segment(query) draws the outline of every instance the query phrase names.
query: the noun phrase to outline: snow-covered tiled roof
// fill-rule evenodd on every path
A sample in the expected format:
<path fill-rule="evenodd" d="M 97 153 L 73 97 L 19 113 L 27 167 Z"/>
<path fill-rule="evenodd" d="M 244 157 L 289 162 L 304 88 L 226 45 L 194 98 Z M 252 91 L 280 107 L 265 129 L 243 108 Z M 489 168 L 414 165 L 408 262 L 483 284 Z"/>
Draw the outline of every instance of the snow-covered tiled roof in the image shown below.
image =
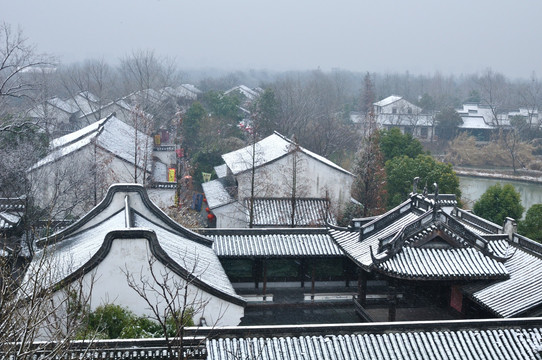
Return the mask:
<path fill-rule="evenodd" d="M 423 213 L 425 207 L 433 201 L 419 202 L 421 195 L 413 195 L 413 203 L 406 202 L 362 226 L 358 232 L 352 229 L 329 228 L 329 233 L 345 253 L 348 256 L 367 270 L 376 269 L 392 277 L 422 280 L 480 280 L 463 287 L 463 291 L 479 304 L 499 316 L 506 317 L 518 316 L 542 305 L 542 292 L 534 290 L 542 287 L 542 246 L 528 239 L 511 241 L 502 227 L 462 210 L 456 209 L 449 215 L 439 210 L 434 214 L 434 207 Z M 419 204 L 424 206 L 418 209 Z"/>
<path fill-rule="evenodd" d="M 343 252 L 335 243 L 327 232 L 320 230 L 315 230 L 303 229 L 303 232 L 298 229 L 240 229 L 230 230 L 214 229 L 203 233 L 213 240 L 213 248 L 219 257 L 283 257 L 287 256 L 294 257 L 333 256 L 344 256 Z"/>
<path fill-rule="evenodd" d="M 222 178 L 226 176 L 227 176 L 228 168 L 226 164 L 221 164 L 223 165 L 215 166 L 214 169 L 216 174 L 218 178 Z"/>
<path fill-rule="evenodd" d="M 229 204 L 235 201 L 235 197 L 231 194 L 231 186 L 234 186 L 235 183 L 227 177 L 224 177 L 207 182 L 201 184 L 210 209 L 215 209 L 222 206 Z"/>
<path fill-rule="evenodd" d="M 252 145 L 248 146 L 226 154 L 221 156 L 234 175 L 236 175 L 252 168 L 253 158 L 254 156 L 254 166 L 258 167 L 287 155 L 289 153 L 294 150 L 295 144 L 285 137 L 276 132 L 275 133 L 261 140 L 254 145 L 254 151 Z M 298 147 L 303 153 L 333 168 L 348 174 L 352 174 L 331 161 L 304 148 Z"/>
<path fill-rule="evenodd" d="M 18 213 L 8 212 L 3 211 L 5 212 L 0 212 L 0 230 L 4 230 L 13 228 L 20 222 L 22 218 L 22 214 Z"/>
<path fill-rule="evenodd" d="M 509 275 L 505 265 L 485 255 L 479 251 L 473 248 L 454 248 L 448 249 L 404 247 L 399 253 L 382 263 L 376 265 L 381 271 L 392 276 L 411 279 L 426 279 L 430 278 L 439 279 L 506 279 Z"/>
<path fill-rule="evenodd" d="M 402 99 L 402 97 L 401 96 L 391 95 L 379 101 L 374 103 L 375 106 L 383 107 L 391 104 Z"/>
<path fill-rule="evenodd" d="M 382 126 L 404 126 L 429 127 L 433 126 L 433 116 L 429 114 L 389 114 L 377 114 L 376 117 L 378 124 Z"/>
<path fill-rule="evenodd" d="M 180 276 L 194 276 L 190 283 L 218 296 L 223 296 L 237 303 L 244 303 L 243 299 L 236 294 L 211 246 L 212 241 L 182 227 L 169 218 L 150 201 L 143 187 L 135 184 L 119 184 L 111 186 L 105 199 L 85 216 L 72 225 L 47 239 L 39 240 L 38 245 L 48 244 L 44 248 L 36 253 L 23 280 L 23 285 L 30 284 L 36 279 L 44 279 L 40 272 L 45 269 L 50 272 L 46 278 L 47 286 L 53 286 L 72 277 L 76 274 L 86 273 L 96 267 L 106 256 L 114 239 L 137 239 L 148 235 L 149 246 L 153 254 L 159 261 L 164 262 Z"/>
<path fill-rule="evenodd" d="M 468 294 L 474 300 L 499 316 L 504 317 L 510 317 L 517 316 L 534 307 L 542 305 L 542 266 L 542 259 L 538 256 L 532 255 L 520 248 L 513 248 L 513 255 L 510 259 L 506 261 L 505 266 L 510 275 L 509 279 L 493 283 L 489 285 L 486 283 L 478 283 L 467 285 L 463 288 L 464 292 Z"/>
<path fill-rule="evenodd" d="M 89 125 L 81 129 L 58 138 L 53 139 L 50 143 L 49 146 L 50 149 L 54 149 L 74 142 L 92 133 L 96 132 L 101 125 L 108 119 L 104 118 Z"/>
<path fill-rule="evenodd" d="M 463 121 L 463 124 L 459 125 L 458 127 L 462 129 L 495 129 L 495 127 L 485 122 L 483 117 L 481 116 L 465 116 L 461 116 L 461 117 Z"/>
<path fill-rule="evenodd" d="M 260 227 L 286 227 L 291 225 L 292 205 L 292 198 L 254 198 L 254 216 L 253 225 Z M 329 203 L 326 199 L 308 198 L 296 198 L 295 205 L 295 215 L 294 222 L 295 226 L 325 226 L 326 224 L 336 224 L 336 220 L 329 210 Z M 249 199 L 245 199 L 245 208 L 249 209 Z"/>
<path fill-rule="evenodd" d="M 220 263 L 218 257 L 211 247 L 193 241 L 170 230 L 164 229 L 155 225 L 143 216 L 136 214 L 134 217 L 134 227 L 154 229 L 160 246 L 168 255 L 171 259 L 196 276 L 202 281 L 212 287 L 231 296 L 238 297 L 223 268 Z"/>
<path fill-rule="evenodd" d="M 71 114 L 75 113 L 79 110 L 77 106 L 76 105 L 68 101 L 63 100 L 57 97 L 50 99 L 46 101 L 51 105 L 56 107 L 67 113 Z"/>
<path fill-rule="evenodd" d="M 195 86 L 191 84 L 189 84 L 185 83 L 187 84 L 181 84 L 180 87 L 182 87 L 194 93 L 199 94 L 203 92 Z"/>
<path fill-rule="evenodd" d="M 408 205 L 406 202 L 378 217 L 374 220 L 363 225 L 359 231 L 354 231 L 350 229 L 330 228 L 329 230 L 331 235 L 341 248 L 356 262 L 367 269 L 372 266 L 371 248 L 375 251 L 379 245 L 379 239 L 383 238 L 387 238 L 396 234 L 406 225 L 419 217 L 419 213 L 410 210 L 400 212 L 404 208 Z M 391 222 L 379 228 L 378 223 L 383 221 L 390 215 L 396 218 Z M 360 231 L 365 233 L 364 238 L 360 242 Z"/>
<path fill-rule="evenodd" d="M 104 119 L 98 121 L 82 129 L 54 140 L 51 144 L 52 146 L 50 153 L 45 157 L 32 166 L 29 170 L 33 170 L 58 160 L 92 143 L 120 158 L 134 165 L 135 161 L 134 149 L 137 141 L 140 148 L 145 148 L 145 143 L 149 144 L 147 151 L 147 158 L 151 160 L 152 144 L 152 139 L 148 136 L 111 115 Z M 148 160 L 147 169 L 149 172 L 153 164 Z"/>
<path fill-rule="evenodd" d="M 238 91 L 244 96 L 250 100 L 252 100 L 256 98 L 259 94 L 258 92 L 244 85 L 240 85 L 232 88 L 224 92 L 225 96 L 226 95 L 232 92 Z"/>
<path fill-rule="evenodd" d="M 0 198 L 0 211 L 8 211 L 19 212 L 24 211 L 25 207 L 25 197 L 14 197 L 10 198 Z"/>
<path fill-rule="evenodd" d="M 521 359 L 541 359 L 540 352 L 542 345 L 542 327 L 491 325 L 483 328 L 466 325 L 462 328 L 450 329 L 447 323 L 420 325 L 414 329 L 402 329 L 403 324 L 393 328 L 358 331 L 335 330 L 322 328 L 321 335 L 281 335 L 278 329 L 268 329 L 268 337 L 251 336 L 243 337 L 215 337 L 206 339 L 207 360 L 260 359 L 276 360 L 274 359 L 352 360 L 395 359 L 399 360 L 422 359 L 470 359 L 474 360 Z"/>

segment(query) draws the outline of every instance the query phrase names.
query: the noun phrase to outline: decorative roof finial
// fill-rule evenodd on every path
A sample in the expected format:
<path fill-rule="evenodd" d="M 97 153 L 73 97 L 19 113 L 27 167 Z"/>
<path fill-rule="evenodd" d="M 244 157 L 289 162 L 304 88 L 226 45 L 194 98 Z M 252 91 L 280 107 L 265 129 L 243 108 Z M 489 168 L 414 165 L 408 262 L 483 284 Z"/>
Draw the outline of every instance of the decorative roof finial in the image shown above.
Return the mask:
<path fill-rule="evenodd" d="M 417 192 L 417 188 L 419 180 L 419 177 L 415 177 L 413 181 L 413 194 L 416 194 Z"/>

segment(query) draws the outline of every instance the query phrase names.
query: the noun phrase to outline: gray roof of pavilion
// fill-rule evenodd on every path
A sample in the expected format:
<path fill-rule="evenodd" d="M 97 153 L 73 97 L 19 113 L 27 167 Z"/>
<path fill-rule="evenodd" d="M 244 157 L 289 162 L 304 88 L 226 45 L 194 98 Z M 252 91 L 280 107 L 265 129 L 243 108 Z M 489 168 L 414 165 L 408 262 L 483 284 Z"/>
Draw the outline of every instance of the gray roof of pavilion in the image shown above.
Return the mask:
<path fill-rule="evenodd" d="M 208 360 L 259 359 L 331 359 L 335 360 L 364 359 L 496 359 L 541 359 L 542 339 L 542 325 L 539 319 L 520 319 L 512 322 L 491 320 L 396 323 L 322 325 L 314 325 L 274 327 L 230 330 L 233 334 L 222 332 L 206 341 Z"/>
<path fill-rule="evenodd" d="M 219 257 L 240 258 L 269 257 L 325 257 L 344 256 L 343 252 L 337 245 L 325 229 L 262 229 L 220 229 L 204 230 L 202 233 L 213 240 L 213 248 Z"/>
<path fill-rule="evenodd" d="M 256 227 L 286 227 L 291 225 L 292 203 L 291 198 L 254 198 L 254 218 L 253 225 Z M 294 221 L 296 227 L 307 227 L 324 226 L 327 224 L 335 224 L 336 220 L 329 210 L 329 201 L 322 198 L 296 198 L 296 202 L 295 209 L 296 209 Z M 249 209 L 249 199 L 245 199 L 245 208 Z"/>
<path fill-rule="evenodd" d="M 451 215 L 439 214 L 442 220 L 437 229 L 430 209 L 425 214 L 412 198 L 396 208 L 361 227 L 362 241 L 359 232 L 351 229 L 329 228 L 330 234 L 348 256 L 367 270 L 378 270 L 392 277 L 421 280 L 480 280 L 463 287 L 463 292 L 473 300 L 498 316 L 506 317 L 519 316 L 542 307 L 542 291 L 538 291 L 542 285 L 542 245 L 514 233 L 514 241 L 509 241 L 501 227 L 457 208 Z M 437 233 L 457 245 L 450 248 L 434 248 L 414 247 L 410 245 L 429 241 Z M 417 232 L 408 232 L 409 228 L 417 228 Z M 407 235 L 403 238 L 399 237 L 403 233 Z M 397 249 L 392 248 L 398 242 Z"/>
<path fill-rule="evenodd" d="M 417 218 L 423 212 L 413 207 L 410 199 L 393 209 L 371 221 L 363 225 L 359 231 L 350 229 L 330 228 L 329 232 L 333 238 L 337 243 L 354 261 L 367 270 L 370 270 L 372 264 L 371 249 L 377 249 L 379 245 L 379 238 L 386 238 L 395 234 L 404 226 Z M 364 239 L 360 242 L 360 231 Z"/>
<path fill-rule="evenodd" d="M 31 283 L 40 271 L 40 266 L 44 261 L 55 265 L 55 270 L 47 277 L 48 286 L 68 283 L 91 271 L 103 260 L 109 251 L 113 240 L 118 239 L 131 239 L 144 238 L 148 240 L 150 250 L 159 261 L 167 264 L 177 275 L 190 280 L 192 284 L 211 294 L 237 304 L 245 305 L 244 299 L 237 295 L 212 248 L 212 241 L 181 226 L 172 220 L 151 202 L 144 188 L 136 184 L 117 184 L 111 186 L 104 200 L 77 222 L 65 229 L 37 243 L 44 248 L 36 253 L 23 280 L 23 284 Z"/>

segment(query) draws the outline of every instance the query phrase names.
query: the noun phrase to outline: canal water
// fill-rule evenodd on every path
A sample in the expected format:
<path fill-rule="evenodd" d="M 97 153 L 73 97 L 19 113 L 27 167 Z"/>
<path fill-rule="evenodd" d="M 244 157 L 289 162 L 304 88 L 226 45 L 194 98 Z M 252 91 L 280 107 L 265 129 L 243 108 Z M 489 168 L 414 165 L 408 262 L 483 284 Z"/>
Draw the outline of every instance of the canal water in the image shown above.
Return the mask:
<path fill-rule="evenodd" d="M 527 209 L 534 204 L 542 203 L 542 184 L 526 182 L 507 180 L 490 179 L 484 178 L 463 176 L 459 176 L 460 183 L 460 187 L 462 194 L 462 199 L 464 206 L 469 209 L 472 209 L 474 202 L 491 186 L 500 183 L 503 185 L 507 183 L 512 184 L 521 196 L 521 202 L 525 209 L 524 216 Z"/>

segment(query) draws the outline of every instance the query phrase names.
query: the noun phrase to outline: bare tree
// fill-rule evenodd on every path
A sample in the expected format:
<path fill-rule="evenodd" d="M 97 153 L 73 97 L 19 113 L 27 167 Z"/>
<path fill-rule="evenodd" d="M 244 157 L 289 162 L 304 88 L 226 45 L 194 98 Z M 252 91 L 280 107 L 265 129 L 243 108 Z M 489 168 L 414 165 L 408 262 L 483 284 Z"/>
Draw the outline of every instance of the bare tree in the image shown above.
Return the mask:
<path fill-rule="evenodd" d="M 87 125 L 103 118 L 110 113 L 104 113 L 103 107 L 116 98 L 114 93 L 116 74 L 108 63 L 103 60 L 92 60 L 85 60 L 82 64 L 74 64 L 63 69 L 62 67 L 59 75 L 62 86 L 68 95 L 70 102 L 79 110 L 79 114 L 81 125 Z"/>
<path fill-rule="evenodd" d="M 0 24 L 0 131 L 20 131 L 26 126 L 35 125 L 35 123 L 21 119 L 14 118 L 8 119 L 6 116 L 17 112 L 21 102 L 31 103 L 34 93 L 39 86 L 30 75 L 32 71 L 43 70 L 43 68 L 51 66 L 51 62 L 44 55 L 36 53 L 35 48 L 29 44 L 21 29 L 13 30 L 11 26 L 5 22 Z"/>
<path fill-rule="evenodd" d="M 527 122 L 529 129 L 534 129 L 539 130 L 541 125 L 539 122 L 539 108 L 542 103 L 542 85 L 536 76 L 537 75 L 533 72 L 529 80 L 529 84 L 522 84 L 519 89 L 520 106 L 524 107 L 527 111 Z"/>
<path fill-rule="evenodd" d="M 32 274 L 22 281 L 21 269 L 17 267 L 14 258 L 0 257 L 0 270 L 1 274 L 0 291 L 0 353 L 3 358 L 34 359 L 40 356 L 51 358 L 66 356 L 70 343 L 74 340 L 84 321 L 83 313 L 89 302 L 93 281 L 84 284 L 82 279 L 77 280 L 59 290 L 54 286 L 54 280 L 57 274 L 59 264 L 54 263 L 48 255 L 52 248 L 44 248 L 40 253 L 27 271 Z M 89 339 L 88 346 L 92 345 L 92 339 Z"/>
<path fill-rule="evenodd" d="M 194 280 L 201 276 L 205 269 L 197 269 L 198 260 L 194 261 L 192 267 L 187 268 L 186 276 L 180 277 L 174 273 L 172 269 L 159 267 L 156 258 L 150 256 L 148 261 L 149 269 L 147 274 L 143 270 L 138 274 L 131 272 L 127 267 L 123 270 L 130 288 L 145 302 L 150 313 L 149 318 L 157 322 L 163 331 L 168 346 L 168 355 L 172 358 L 185 359 L 182 350 L 185 330 L 186 326 L 194 326 L 193 319 L 195 315 L 202 315 L 209 301 L 193 284 Z"/>

